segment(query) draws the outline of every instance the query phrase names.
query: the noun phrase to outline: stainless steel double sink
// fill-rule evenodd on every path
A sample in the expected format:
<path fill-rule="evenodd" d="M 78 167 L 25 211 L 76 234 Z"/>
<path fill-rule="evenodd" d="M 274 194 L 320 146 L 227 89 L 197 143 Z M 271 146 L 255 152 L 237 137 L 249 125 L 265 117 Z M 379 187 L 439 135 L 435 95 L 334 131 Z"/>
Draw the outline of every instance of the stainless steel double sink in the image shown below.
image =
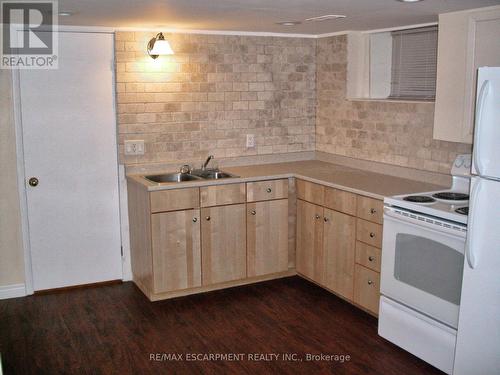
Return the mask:
<path fill-rule="evenodd" d="M 223 171 L 218 169 L 200 169 L 196 170 L 193 170 L 189 172 L 183 172 L 171 173 L 156 175 L 151 175 L 143 176 L 148 180 L 157 183 L 175 183 L 191 181 L 209 180 L 213 180 L 231 178 L 235 178 L 240 177 Z"/>

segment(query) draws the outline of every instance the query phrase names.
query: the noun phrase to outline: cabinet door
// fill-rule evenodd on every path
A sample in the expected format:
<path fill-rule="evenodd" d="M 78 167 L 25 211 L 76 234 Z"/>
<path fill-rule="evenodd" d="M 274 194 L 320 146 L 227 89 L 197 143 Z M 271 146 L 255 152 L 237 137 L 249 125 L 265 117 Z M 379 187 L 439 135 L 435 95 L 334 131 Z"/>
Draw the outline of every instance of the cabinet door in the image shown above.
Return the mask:
<path fill-rule="evenodd" d="M 236 204 L 238 205 L 221 206 L 202 209 L 202 222 L 201 226 L 202 236 L 202 275 L 203 285 L 207 285 L 229 281 L 242 279 L 246 277 L 246 213 L 245 204 Z"/>
<path fill-rule="evenodd" d="M 296 266 L 297 272 L 313 280 L 321 279 L 320 271 L 321 273 L 320 261 L 322 257 L 323 245 L 323 208 L 319 206 L 301 200 L 297 200 L 297 230 L 296 239 L 297 247 Z"/>
<path fill-rule="evenodd" d="M 288 199 L 282 199 L 280 200 L 268 201 L 252 203 L 247 204 L 247 265 L 248 277 L 251 277 L 285 271 L 288 269 Z"/>
<path fill-rule="evenodd" d="M 500 8 L 493 8 L 475 9 L 464 12 L 456 12 L 440 14 L 439 19 L 438 54 L 434 130 L 433 137 L 439 140 L 468 143 L 472 143 L 474 123 L 477 68 L 485 66 L 500 66 L 500 43 L 498 43 L 498 37 L 500 30 Z M 450 44 L 456 47 L 450 49 Z"/>
<path fill-rule="evenodd" d="M 323 259 L 321 263 L 323 270 L 320 274 L 325 278 L 322 280 L 318 280 L 319 283 L 348 299 L 352 301 L 353 295 L 354 269 L 355 258 L 356 218 L 333 210 L 324 209 L 324 244 Z"/>
<path fill-rule="evenodd" d="M 355 268 L 354 297 L 354 302 L 377 315 L 379 310 L 380 290 L 380 274 L 376 272 L 357 264 L 356 263 Z"/>
<path fill-rule="evenodd" d="M 153 287 L 155 293 L 159 293 L 201 286 L 201 263 L 200 240 L 200 211 L 196 209 L 190 210 L 151 214 L 151 224 L 153 259 Z"/>

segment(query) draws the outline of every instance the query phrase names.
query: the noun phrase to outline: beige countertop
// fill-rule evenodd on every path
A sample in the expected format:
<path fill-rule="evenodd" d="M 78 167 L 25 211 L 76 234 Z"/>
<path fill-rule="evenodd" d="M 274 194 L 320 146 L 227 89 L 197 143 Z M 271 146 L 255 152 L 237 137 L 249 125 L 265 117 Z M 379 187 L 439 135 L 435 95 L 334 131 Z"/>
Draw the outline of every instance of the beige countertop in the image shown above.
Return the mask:
<path fill-rule="evenodd" d="M 303 161 L 233 167 L 222 168 L 223 170 L 241 177 L 228 179 L 192 181 L 177 183 L 166 183 L 158 184 L 145 179 L 143 175 L 130 175 L 126 178 L 142 185 L 150 191 L 214 185 L 294 177 L 332 187 L 379 199 L 394 195 L 439 190 L 446 187 L 408 179 L 377 173 L 316 160 Z"/>

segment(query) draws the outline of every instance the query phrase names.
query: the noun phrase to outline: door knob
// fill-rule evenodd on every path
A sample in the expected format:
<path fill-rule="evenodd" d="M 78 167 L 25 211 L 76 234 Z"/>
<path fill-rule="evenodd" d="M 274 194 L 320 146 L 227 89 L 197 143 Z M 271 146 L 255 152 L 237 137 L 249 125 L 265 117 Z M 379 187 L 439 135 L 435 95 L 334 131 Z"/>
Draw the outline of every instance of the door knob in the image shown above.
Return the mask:
<path fill-rule="evenodd" d="M 377 212 L 376 209 L 372 208 L 371 208 L 370 212 L 371 214 L 375 214 Z"/>
<path fill-rule="evenodd" d="M 208 221 L 210 221 L 211 217 L 210 216 L 206 216 L 205 220 L 206 219 Z"/>
<path fill-rule="evenodd" d="M 268 188 L 266 189 L 267 193 L 271 193 L 272 191 L 272 189 L 270 188 Z"/>
<path fill-rule="evenodd" d="M 373 256 L 369 256 L 368 260 L 371 262 L 374 261 L 375 258 Z"/>
<path fill-rule="evenodd" d="M 31 177 L 28 182 L 30 186 L 35 187 L 39 184 L 39 182 L 38 178 L 34 177 Z"/>
<path fill-rule="evenodd" d="M 250 215 L 256 215 L 256 211 L 254 210 L 253 209 L 250 213 L 252 214 Z"/>
<path fill-rule="evenodd" d="M 325 223 L 329 221 L 329 218 L 325 217 L 324 216 L 324 221 Z"/>
<path fill-rule="evenodd" d="M 195 217 L 191 220 L 196 223 L 198 219 Z"/>
<path fill-rule="evenodd" d="M 315 217 L 315 219 L 319 219 L 322 217 L 320 215 L 316 214 Z"/>
<path fill-rule="evenodd" d="M 367 284 L 368 282 L 368 285 L 373 285 L 373 281 L 372 280 L 368 280 Z"/>
<path fill-rule="evenodd" d="M 371 232 L 370 232 L 369 236 L 372 238 L 376 237 L 375 236 L 375 233 Z"/>

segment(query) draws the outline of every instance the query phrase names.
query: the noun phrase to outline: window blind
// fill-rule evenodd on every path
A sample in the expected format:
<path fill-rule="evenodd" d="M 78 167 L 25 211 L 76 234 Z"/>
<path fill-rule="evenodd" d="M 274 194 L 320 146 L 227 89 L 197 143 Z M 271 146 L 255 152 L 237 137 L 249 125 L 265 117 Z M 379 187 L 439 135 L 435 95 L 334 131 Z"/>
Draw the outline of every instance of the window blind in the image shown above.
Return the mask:
<path fill-rule="evenodd" d="M 436 88 L 437 46 L 438 31 L 437 26 L 423 28 L 403 30 L 392 32 L 393 44 L 392 58 L 391 81 L 391 91 L 390 98 L 405 99 L 434 99 Z"/>

